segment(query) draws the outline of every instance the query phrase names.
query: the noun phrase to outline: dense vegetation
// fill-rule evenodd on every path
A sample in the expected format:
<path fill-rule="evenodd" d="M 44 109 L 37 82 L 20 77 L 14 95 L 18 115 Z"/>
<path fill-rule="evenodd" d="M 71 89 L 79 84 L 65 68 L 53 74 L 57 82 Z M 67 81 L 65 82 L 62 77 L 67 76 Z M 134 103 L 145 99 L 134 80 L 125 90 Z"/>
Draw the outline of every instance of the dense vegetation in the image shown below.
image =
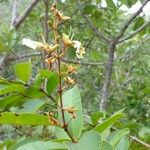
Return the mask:
<path fill-rule="evenodd" d="M 59 0 L 55 1 L 56 5 L 51 1 L 47 0 L 34 0 L 28 1 L 10 0 L 2 0 L 0 3 L 0 27 L 0 121 L 0 149 L 5 150 L 47 150 L 51 149 L 64 150 L 100 150 L 125 150 L 129 149 L 134 150 L 146 150 L 150 148 L 150 75 L 150 53 L 149 49 L 150 45 L 150 16 L 143 9 L 148 5 L 149 0 L 141 1 L 141 6 L 132 14 L 123 10 L 121 6 L 125 6 L 129 9 L 139 1 L 135 0 L 107 0 L 103 1 L 99 0 L 67 0 L 63 1 Z"/>

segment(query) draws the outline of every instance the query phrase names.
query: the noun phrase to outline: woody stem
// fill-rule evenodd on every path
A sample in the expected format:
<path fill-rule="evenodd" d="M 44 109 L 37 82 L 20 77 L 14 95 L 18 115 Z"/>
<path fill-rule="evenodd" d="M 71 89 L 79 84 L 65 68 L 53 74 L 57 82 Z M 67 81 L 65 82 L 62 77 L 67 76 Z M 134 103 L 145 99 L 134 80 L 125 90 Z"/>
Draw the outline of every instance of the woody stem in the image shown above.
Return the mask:
<path fill-rule="evenodd" d="M 62 81 L 61 66 L 61 60 L 58 49 L 57 50 L 57 57 L 58 67 L 59 81 L 59 85 L 58 90 L 60 101 L 61 111 L 60 109 L 62 116 L 63 124 L 63 128 L 66 132 L 72 141 L 72 142 L 76 142 L 75 141 L 73 137 L 68 130 L 68 128 L 65 120 L 65 116 L 64 112 L 65 114 L 63 107 L 62 92 L 63 92 L 62 85 Z M 54 19 L 55 23 L 55 27 L 54 32 L 55 43 L 58 44 L 57 37 L 57 18 Z"/>

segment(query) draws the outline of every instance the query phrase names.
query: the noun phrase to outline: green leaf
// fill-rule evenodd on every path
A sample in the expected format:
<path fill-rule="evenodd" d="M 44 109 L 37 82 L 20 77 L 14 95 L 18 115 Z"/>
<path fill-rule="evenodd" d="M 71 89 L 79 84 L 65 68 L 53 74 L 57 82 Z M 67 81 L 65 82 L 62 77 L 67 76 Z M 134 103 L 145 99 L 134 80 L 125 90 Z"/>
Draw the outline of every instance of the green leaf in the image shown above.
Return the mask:
<path fill-rule="evenodd" d="M 133 28 L 133 30 L 136 30 L 142 26 L 145 22 L 144 18 L 143 17 L 139 17 L 137 18 L 136 18 Z"/>
<path fill-rule="evenodd" d="M 115 114 L 113 115 L 109 118 L 100 124 L 95 127 L 95 131 L 96 130 L 101 133 L 102 132 L 106 129 L 110 127 L 119 119 L 125 116 L 121 113 L 117 113 L 119 114 Z"/>
<path fill-rule="evenodd" d="M 32 68 L 31 63 L 31 61 L 29 61 L 25 63 L 19 63 L 14 66 L 14 70 L 16 75 L 18 79 L 26 83 L 28 83 L 29 79 L 30 80 Z"/>
<path fill-rule="evenodd" d="M 105 129 L 102 133 L 101 131 L 101 137 L 102 141 L 105 141 L 109 135 L 110 133 L 110 128 Z"/>
<path fill-rule="evenodd" d="M 82 135 L 80 141 L 79 139 L 78 143 L 67 143 L 66 141 L 67 147 L 68 145 L 68 150 L 100 150 L 101 140 L 100 134 L 96 131 L 89 131 L 87 132 L 86 132 Z"/>
<path fill-rule="evenodd" d="M 48 70 L 41 69 L 39 73 L 41 77 L 43 77 L 47 79 L 53 75 L 54 73 Z"/>
<path fill-rule="evenodd" d="M 101 3 L 101 0 L 96 0 L 97 5 L 98 4 Z"/>
<path fill-rule="evenodd" d="M 105 141 L 102 141 L 101 147 L 102 145 L 101 150 L 114 150 L 114 149 L 110 143 Z"/>
<path fill-rule="evenodd" d="M 127 7 L 131 8 L 129 7 L 133 7 L 131 6 L 133 5 L 138 1 L 136 0 L 120 0 L 123 5 L 124 3 Z"/>
<path fill-rule="evenodd" d="M 129 150 L 129 140 L 125 135 L 124 138 L 123 136 L 117 145 L 116 144 L 115 150 Z"/>
<path fill-rule="evenodd" d="M 92 14 L 93 10 L 97 9 L 96 8 L 95 6 L 90 4 L 91 5 L 86 5 L 84 8 L 84 13 L 87 14 Z"/>
<path fill-rule="evenodd" d="M 8 50 L 5 44 L 1 41 L 0 44 L 0 53 L 4 52 Z"/>
<path fill-rule="evenodd" d="M 145 140 L 146 141 L 150 141 L 150 127 L 148 125 L 147 127 L 145 126 L 141 128 L 138 134 L 140 138 Z"/>
<path fill-rule="evenodd" d="M 66 123 L 69 122 L 68 129 L 71 135 L 76 139 L 78 139 L 80 136 L 82 131 L 83 125 L 83 120 L 82 107 L 80 94 L 78 89 L 77 86 L 74 86 L 73 88 L 65 92 L 62 97 L 63 103 L 63 107 L 66 108 L 74 107 L 76 109 L 75 114 L 76 114 L 76 118 L 75 118 L 70 121 L 70 120 L 72 117 L 72 115 L 66 112 L 65 113 L 65 119 Z M 66 135 L 66 133 L 60 129 L 61 130 L 56 130 L 56 133 L 57 137 L 62 137 L 62 135 Z M 61 122 L 62 122 L 62 115 L 60 111 L 59 112 L 58 117 Z"/>
<path fill-rule="evenodd" d="M 31 142 L 26 142 L 26 143 L 24 142 L 23 144 L 19 143 L 18 146 L 15 147 L 15 149 L 13 148 L 15 150 L 67 150 L 66 146 L 64 145 L 66 144 L 56 142 L 48 141 L 33 141 Z"/>
<path fill-rule="evenodd" d="M 100 118 L 104 118 L 105 116 L 106 115 L 102 112 L 95 112 L 91 114 L 91 120 L 94 125 L 96 125 L 98 122 Z"/>
<path fill-rule="evenodd" d="M 18 109 L 14 111 L 17 113 L 23 113 L 21 112 L 26 113 L 31 113 L 35 112 L 41 108 L 45 103 L 43 100 L 37 99 L 32 99 L 27 101 L 23 104 L 23 108 L 22 109 Z"/>
<path fill-rule="evenodd" d="M 113 147 L 117 145 L 117 144 L 125 135 L 129 133 L 129 129 L 126 128 L 124 129 L 112 132 L 108 138 L 109 143 L 113 146 Z"/>
<path fill-rule="evenodd" d="M 38 87 L 40 88 L 43 81 L 44 81 L 40 74 L 38 73 L 35 77 L 34 79 L 33 86 Z"/>
<path fill-rule="evenodd" d="M 10 107 L 15 106 L 24 102 L 27 98 L 22 95 L 20 95 L 14 94 L 16 95 L 11 95 L 3 98 L 3 99 L 0 100 L 0 110 L 3 111 L 10 108 Z"/>
<path fill-rule="evenodd" d="M 17 84 L 12 84 L 6 83 L 8 84 L 1 84 L 0 87 L 0 95 L 1 95 L 13 92 L 20 92 L 24 91 L 25 87 L 23 85 Z"/>
<path fill-rule="evenodd" d="M 41 98 L 45 96 L 46 95 L 42 92 L 40 88 L 35 86 L 30 86 L 32 87 L 29 87 L 25 90 L 23 94 L 29 96 L 27 97 L 36 98 Z"/>
<path fill-rule="evenodd" d="M 48 121 L 48 117 L 43 115 L 32 113 L 26 113 L 22 114 L 24 113 L 17 114 L 19 113 L 5 112 L 4 113 L 0 113 L 0 124 L 9 124 L 24 125 L 50 125 L 50 122 Z"/>
<path fill-rule="evenodd" d="M 111 0 L 105 0 L 107 4 L 107 7 L 113 10 L 116 10 L 116 7 L 113 1 Z"/>
<path fill-rule="evenodd" d="M 0 144 L 0 150 L 6 150 L 4 149 L 8 150 L 16 143 L 12 140 L 7 140 L 5 141 L 4 142 Z"/>
<path fill-rule="evenodd" d="M 59 78 L 57 74 L 55 73 L 53 73 L 48 79 L 46 85 L 46 89 L 48 94 L 51 95 L 52 93 L 56 88 L 59 82 Z"/>
<path fill-rule="evenodd" d="M 143 88 L 143 93 L 146 94 L 150 94 L 150 88 L 148 87 L 144 89 Z"/>

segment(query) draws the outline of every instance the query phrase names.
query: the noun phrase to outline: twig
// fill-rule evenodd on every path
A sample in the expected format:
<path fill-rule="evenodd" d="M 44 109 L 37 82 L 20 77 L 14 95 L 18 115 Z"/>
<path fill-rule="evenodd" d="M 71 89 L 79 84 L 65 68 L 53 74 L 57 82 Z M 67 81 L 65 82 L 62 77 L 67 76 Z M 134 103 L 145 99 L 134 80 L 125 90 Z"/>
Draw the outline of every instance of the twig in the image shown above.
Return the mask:
<path fill-rule="evenodd" d="M 43 0 L 45 8 L 45 12 L 44 21 L 44 26 L 43 24 L 44 30 L 44 37 L 45 39 L 44 40 L 48 43 L 49 36 L 48 23 L 48 15 L 49 5 L 49 1 L 47 0 Z M 41 58 L 43 61 L 42 60 L 43 64 L 43 68 L 47 68 L 46 67 L 44 60 L 46 55 L 46 52 L 42 52 L 41 50 Z"/>
<path fill-rule="evenodd" d="M 150 144 L 147 143 L 141 140 L 136 137 L 129 135 L 130 138 L 136 142 L 150 149 Z"/>
<path fill-rule="evenodd" d="M 19 4 L 19 0 L 14 0 L 12 14 L 12 18 L 11 25 L 11 29 L 13 29 L 15 23 L 18 16 L 18 10 Z"/>
<path fill-rule="evenodd" d="M 61 59 L 63 62 L 77 64 L 87 66 L 97 66 L 106 65 L 104 63 L 96 62 L 81 62 L 72 60 L 64 59 L 65 58 Z M 32 53 L 34 54 L 30 54 L 21 56 L 17 56 L 16 62 L 18 59 L 23 59 L 33 57 L 38 57 L 42 54 L 40 53 Z"/>
<path fill-rule="evenodd" d="M 121 29 L 117 37 L 119 40 L 123 35 L 124 33 L 132 22 L 142 11 L 144 7 L 150 0 L 145 0 L 141 6 L 132 16 L 129 20 L 125 22 L 125 23 Z"/>
<path fill-rule="evenodd" d="M 40 3 L 40 0 L 32 0 L 32 1 L 27 7 L 24 12 L 22 16 L 21 16 L 15 21 L 17 22 L 13 22 L 15 23 L 13 24 L 15 28 L 18 28 L 26 18 L 28 15 L 36 5 L 39 1 Z"/>
<path fill-rule="evenodd" d="M 132 77 L 129 77 L 126 81 L 125 80 L 121 86 L 123 88 L 125 88 L 130 82 L 130 81 L 134 80 L 134 77 L 130 76 Z"/>
<path fill-rule="evenodd" d="M 50 95 L 46 92 L 45 91 L 45 90 L 41 88 L 40 91 L 53 101 L 56 105 L 57 103 L 54 97 Z M 7 79 L 7 81 L 11 83 L 20 84 L 26 87 L 30 87 L 30 84 L 26 84 L 22 82 L 10 80 Z M 20 92 L 20 94 L 21 94 L 21 93 Z M 23 94 L 23 93 L 22 92 L 22 94 Z"/>
<path fill-rule="evenodd" d="M 63 62 L 76 64 L 88 66 L 97 66 L 104 65 L 104 63 L 96 62 L 82 62 L 70 60 L 66 59 L 62 59 Z"/>
<path fill-rule="evenodd" d="M 92 38 L 88 38 L 90 39 L 88 40 L 86 45 L 84 46 L 86 50 L 88 49 L 93 40 L 95 36 L 95 34 L 94 34 L 90 37 Z"/>
<path fill-rule="evenodd" d="M 42 0 L 44 1 L 45 9 L 45 15 L 44 22 L 45 36 L 45 41 L 48 42 L 48 37 L 49 39 L 48 34 L 49 33 L 48 26 L 48 13 L 49 7 L 48 9 L 49 4 L 48 0 Z"/>
<path fill-rule="evenodd" d="M 121 43 L 131 38 L 137 34 L 144 29 L 150 25 L 150 20 L 144 24 L 139 28 L 135 31 L 133 32 L 129 35 L 119 40 L 118 43 Z"/>
<path fill-rule="evenodd" d="M 33 57 L 37 56 L 35 57 L 37 57 L 41 55 L 41 53 L 34 53 L 26 55 L 18 56 L 16 60 L 19 59 L 23 59 Z"/>
<path fill-rule="evenodd" d="M 86 15 L 84 14 L 82 5 L 81 4 L 80 0 L 77 1 L 78 5 L 78 6 L 83 18 L 85 19 L 89 26 L 97 37 L 100 39 L 102 39 L 106 42 L 109 43 L 109 39 L 105 36 L 96 28 L 95 27 Z"/>
<path fill-rule="evenodd" d="M 58 86 L 58 91 L 60 103 L 60 110 L 62 115 L 62 119 L 63 125 L 62 127 L 67 134 L 70 138 L 72 141 L 72 142 L 76 142 L 74 138 L 71 134 L 68 129 L 68 126 L 65 119 L 65 113 L 63 107 L 64 107 L 63 102 L 62 93 L 63 95 L 62 79 L 61 64 L 61 52 L 64 52 L 66 48 L 67 47 L 63 46 L 60 52 L 58 48 L 57 47 L 57 51 L 56 55 L 57 57 L 56 56 L 58 68 L 59 81 Z M 54 22 L 54 27 L 53 32 L 54 34 L 55 44 L 58 44 L 59 41 L 57 40 L 58 34 L 58 29 L 57 31 L 58 27 L 58 19 L 55 15 Z"/>

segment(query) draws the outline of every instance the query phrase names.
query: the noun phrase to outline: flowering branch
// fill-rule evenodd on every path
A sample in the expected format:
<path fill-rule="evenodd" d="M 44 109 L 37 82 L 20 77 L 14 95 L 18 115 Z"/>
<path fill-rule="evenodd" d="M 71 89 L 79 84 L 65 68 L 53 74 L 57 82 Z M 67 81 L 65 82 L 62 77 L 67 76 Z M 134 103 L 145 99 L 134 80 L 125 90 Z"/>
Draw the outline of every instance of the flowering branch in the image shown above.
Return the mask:
<path fill-rule="evenodd" d="M 35 49 L 39 49 L 45 52 L 46 54 L 45 58 L 44 58 L 49 70 L 58 70 L 58 74 L 59 80 L 58 89 L 57 94 L 58 92 L 60 104 L 56 104 L 58 108 L 59 108 L 61 112 L 62 122 L 54 117 L 53 113 L 50 112 L 47 114 L 50 122 L 53 125 L 58 126 L 64 129 L 64 130 L 68 135 L 72 141 L 72 142 L 76 142 L 76 141 L 70 132 L 68 128 L 68 126 L 72 119 L 76 118 L 76 109 L 72 106 L 68 108 L 64 108 L 63 104 L 63 100 L 62 97 L 63 91 L 68 84 L 72 85 L 76 84 L 75 82 L 69 75 L 76 72 L 77 67 L 72 65 L 64 64 L 66 63 L 61 63 L 62 58 L 70 47 L 74 47 L 76 50 L 76 55 L 78 58 L 82 58 L 85 53 L 85 49 L 79 41 L 70 39 L 69 36 L 63 33 L 61 37 L 58 33 L 58 26 L 65 21 L 69 20 L 71 18 L 63 15 L 63 12 L 57 10 L 55 2 L 51 8 L 52 13 L 54 17 L 53 16 L 53 20 L 48 21 L 48 24 L 54 35 L 54 39 L 53 43 L 49 45 L 45 39 L 43 37 L 43 42 L 32 41 L 32 40 L 24 38 L 22 44 L 29 47 L 30 48 Z M 70 121 L 66 123 L 65 112 L 70 114 L 71 116 Z M 62 65 L 66 70 L 64 73 L 62 70 Z M 52 97 L 48 97 L 50 98 L 55 102 L 56 102 Z"/>

